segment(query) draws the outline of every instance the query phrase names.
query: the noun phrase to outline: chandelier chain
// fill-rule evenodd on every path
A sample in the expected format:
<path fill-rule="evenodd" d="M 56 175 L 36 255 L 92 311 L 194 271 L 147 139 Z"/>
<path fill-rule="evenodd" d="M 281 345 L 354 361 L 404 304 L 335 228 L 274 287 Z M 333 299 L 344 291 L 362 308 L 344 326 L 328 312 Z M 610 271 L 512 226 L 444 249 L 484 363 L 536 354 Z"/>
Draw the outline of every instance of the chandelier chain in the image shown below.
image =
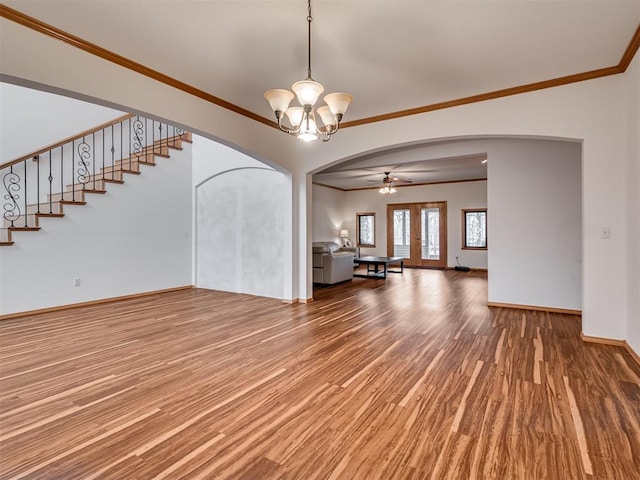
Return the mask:
<path fill-rule="evenodd" d="M 311 0 L 308 0 L 308 14 L 307 18 L 308 26 L 308 74 L 307 78 L 312 80 L 311 67 L 311 24 L 313 20 L 311 10 Z"/>

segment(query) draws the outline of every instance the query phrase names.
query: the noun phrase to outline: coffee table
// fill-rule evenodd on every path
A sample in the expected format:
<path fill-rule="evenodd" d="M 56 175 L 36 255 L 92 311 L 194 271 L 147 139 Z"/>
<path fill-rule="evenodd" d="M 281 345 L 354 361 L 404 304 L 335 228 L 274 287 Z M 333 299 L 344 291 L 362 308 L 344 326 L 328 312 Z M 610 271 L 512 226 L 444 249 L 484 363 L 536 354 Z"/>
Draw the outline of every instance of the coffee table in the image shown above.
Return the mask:
<path fill-rule="evenodd" d="M 354 277 L 370 278 L 370 277 L 386 279 L 387 273 L 403 273 L 404 263 L 404 257 L 392 257 L 370 256 L 354 257 L 354 263 L 367 266 L 367 274 L 358 274 L 354 273 Z M 388 266 L 400 264 L 400 270 L 390 270 Z"/>

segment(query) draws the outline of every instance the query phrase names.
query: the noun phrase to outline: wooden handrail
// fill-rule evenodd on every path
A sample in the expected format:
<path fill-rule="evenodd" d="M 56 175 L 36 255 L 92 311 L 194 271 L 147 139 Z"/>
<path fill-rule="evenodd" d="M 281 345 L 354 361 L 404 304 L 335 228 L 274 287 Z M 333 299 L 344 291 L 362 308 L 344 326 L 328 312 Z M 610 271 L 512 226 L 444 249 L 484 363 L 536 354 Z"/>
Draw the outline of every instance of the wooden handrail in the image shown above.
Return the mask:
<path fill-rule="evenodd" d="M 127 114 L 107 122 L 72 136 L 48 146 L 42 148 L 16 159 L 0 165 L 0 169 L 6 168 L 37 156 L 48 151 L 52 150 L 61 146 L 79 139 L 83 137 L 94 133 L 124 121 L 135 116 L 134 114 Z"/>

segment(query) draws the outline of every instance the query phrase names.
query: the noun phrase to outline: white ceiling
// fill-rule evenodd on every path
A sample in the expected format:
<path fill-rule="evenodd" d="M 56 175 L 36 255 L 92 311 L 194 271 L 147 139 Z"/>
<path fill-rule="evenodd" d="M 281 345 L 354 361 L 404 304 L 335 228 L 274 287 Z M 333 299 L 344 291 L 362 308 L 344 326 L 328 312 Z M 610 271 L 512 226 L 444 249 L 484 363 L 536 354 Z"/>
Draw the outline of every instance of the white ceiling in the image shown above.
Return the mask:
<path fill-rule="evenodd" d="M 326 91 L 348 91 L 355 97 L 344 121 L 356 120 L 617 65 L 640 23 L 640 0 L 482 0 L 468 1 L 394 0 L 313 0 L 313 77 L 325 86 Z M 269 88 L 289 88 L 292 83 L 306 77 L 306 0 L 53 0 L 4 0 L 6 5 L 271 120 L 273 115 L 262 94 Z M 427 169 L 415 164 L 411 169 Z"/>
<path fill-rule="evenodd" d="M 367 188 L 378 188 L 382 186 L 385 173 L 389 172 L 391 180 L 400 179 L 400 182 L 394 182 L 396 186 L 411 184 L 425 184 L 482 179 L 487 179 L 487 163 L 482 162 L 488 159 L 486 152 L 479 151 L 460 155 L 453 155 L 445 153 L 428 153 L 436 144 L 398 148 L 355 158 L 328 168 L 314 175 L 313 179 L 314 183 L 341 189 L 348 190 Z M 404 184 L 402 180 L 411 182 Z"/>

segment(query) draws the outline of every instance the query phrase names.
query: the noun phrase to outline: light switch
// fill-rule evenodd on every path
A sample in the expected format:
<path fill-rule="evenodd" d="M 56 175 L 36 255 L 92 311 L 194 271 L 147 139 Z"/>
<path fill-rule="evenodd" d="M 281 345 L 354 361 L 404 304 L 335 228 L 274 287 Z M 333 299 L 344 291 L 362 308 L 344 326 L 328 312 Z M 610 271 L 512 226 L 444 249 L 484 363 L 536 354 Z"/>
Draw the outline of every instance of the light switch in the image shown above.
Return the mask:
<path fill-rule="evenodd" d="M 610 228 L 611 227 L 602 227 L 601 230 L 601 239 L 610 239 L 610 233 L 611 235 Z"/>

